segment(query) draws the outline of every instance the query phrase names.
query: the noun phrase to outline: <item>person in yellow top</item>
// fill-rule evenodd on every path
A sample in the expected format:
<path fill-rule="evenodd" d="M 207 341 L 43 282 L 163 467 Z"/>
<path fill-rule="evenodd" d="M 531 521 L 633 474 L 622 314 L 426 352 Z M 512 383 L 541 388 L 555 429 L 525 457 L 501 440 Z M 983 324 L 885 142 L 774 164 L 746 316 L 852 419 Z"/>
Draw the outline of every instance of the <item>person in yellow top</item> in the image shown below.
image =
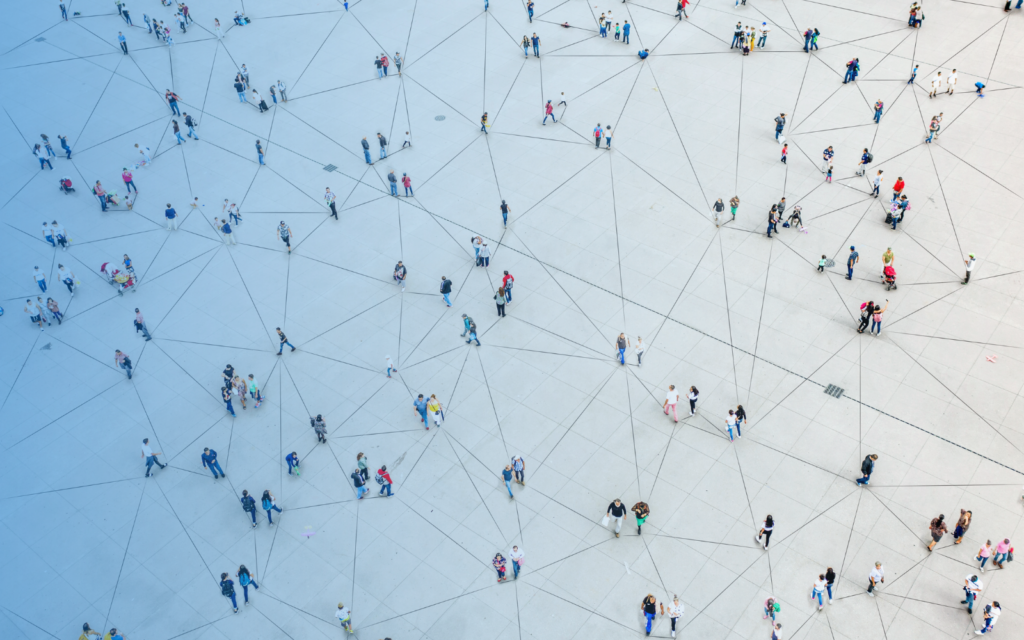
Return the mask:
<path fill-rule="evenodd" d="M 92 629 L 88 623 L 83 623 L 83 631 L 79 639 L 80 640 L 90 640 L 89 636 L 95 636 L 99 637 L 102 635 L 100 633 Z"/>
<path fill-rule="evenodd" d="M 437 400 L 436 395 L 432 394 L 427 404 L 427 409 L 433 417 L 435 424 L 435 426 L 440 427 L 443 416 L 443 409 L 440 402 Z"/>

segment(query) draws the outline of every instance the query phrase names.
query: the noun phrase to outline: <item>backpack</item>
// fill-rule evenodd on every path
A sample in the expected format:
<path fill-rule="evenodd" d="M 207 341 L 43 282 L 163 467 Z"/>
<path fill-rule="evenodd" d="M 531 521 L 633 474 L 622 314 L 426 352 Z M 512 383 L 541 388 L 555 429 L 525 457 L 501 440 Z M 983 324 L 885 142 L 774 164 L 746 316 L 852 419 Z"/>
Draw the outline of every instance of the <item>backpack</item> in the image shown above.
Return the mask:
<path fill-rule="evenodd" d="M 268 498 L 263 498 L 262 501 L 262 505 L 263 509 L 268 511 L 272 509 L 273 505 L 272 501 Z"/>
<path fill-rule="evenodd" d="M 247 496 L 242 499 L 242 504 L 244 512 L 250 512 L 254 511 L 254 505 L 255 501 L 251 496 Z"/>
<path fill-rule="evenodd" d="M 251 583 L 251 576 L 247 570 L 239 573 L 239 580 L 241 585 L 246 586 Z"/>
<path fill-rule="evenodd" d="M 385 484 L 385 480 L 382 475 L 378 473 L 378 474 L 375 475 L 375 481 L 376 481 L 378 485 L 383 485 Z"/>
<path fill-rule="evenodd" d="M 867 163 L 869 163 L 873 162 L 873 153 L 872 155 L 869 151 L 866 155 L 867 161 Z"/>
<path fill-rule="evenodd" d="M 234 596 L 234 593 L 233 585 L 230 581 L 226 580 L 221 583 L 222 595 L 226 597 Z"/>

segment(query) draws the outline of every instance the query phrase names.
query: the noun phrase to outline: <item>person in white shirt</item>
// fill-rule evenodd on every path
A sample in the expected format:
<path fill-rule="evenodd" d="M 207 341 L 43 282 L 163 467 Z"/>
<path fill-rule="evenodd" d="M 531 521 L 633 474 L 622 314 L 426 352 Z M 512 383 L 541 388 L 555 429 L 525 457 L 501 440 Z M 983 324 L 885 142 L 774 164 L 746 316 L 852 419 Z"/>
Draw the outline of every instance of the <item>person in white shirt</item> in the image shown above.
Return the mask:
<path fill-rule="evenodd" d="M 758 48 L 764 48 L 770 29 L 766 22 L 763 22 L 760 31 L 760 37 L 757 44 Z"/>
<path fill-rule="evenodd" d="M 820 574 L 818 580 L 813 583 L 812 590 L 811 599 L 817 598 L 819 605 L 819 611 L 823 609 L 823 593 L 826 588 L 827 582 L 824 574 Z"/>
<path fill-rule="evenodd" d="M 954 92 L 955 86 L 957 82 L 957 70 L 953 68 L 947 80 L 947 93 L 951 96 Z"/>
<path fill-rule="evenodd" d="M 975 262 L 975 256 L 972 252 L 969 257 L 965 262 L 966 273 L 965 278 L 962 282 L 962 284 L 966 284 L 969 282 L 971 274 L 973 270 Z"/>
<path fill-rule="evenodd" d="M 635 351 L 638 363 L 638 367 L 640 367 L 642 363 L 641 362 L 644 351 L 644 346 L 641 337 L 638 336 Z"/>
<path fill-rule="evenodd" d="M 968 575 L 965 579 L 965 584 L 963 588 L 965 592 L 965 600 L 961 601 L 961 605 L 966 603 L 969 615 L 973 613 L 973 605 L 984 586 L 977 575 Z"/>
<path fill-rule="evenodd" d="M 351 611 L 339 602 L 337 611 L 335 615 L 340 622 L 342 627 L 350 633 L 354 633 L 351 622 Z"/>
<path fill-rule="evenodd" d="M 43 230 L 44 239 L 48 242 L 55 248 L 56 244 L 53 231 L 49 226 L 49 224 L 44 221 L 42 224 Z"/>
<path fill-rule="evenodd" d="M 734 427 L 735 429 L 737 419 L 734 410 L 729 409 L 728 414 L 726 419 L 726 423 L 730 441 L 734 441 L 733 433 Z"/>
<path fill-rule="evenodd" d="M 870 596 L 874 597 L 873 591 L 877 585 L 884 582 L 884 570 L 881 562 L 876 562 L 873 569 L 869 575 L 869 587 L 867 592 Z"/>
<path fill-rule="evenodd" d="M 324 198 L 332 213 L 331 215 L 338 221 L 336 206 L 336 197 L 334 193 L 327 186 Z"/>
<path fill-rule="evenodd" d="M 58 277 L 67 287 L 72 297 L 74 296 L 75 282 L 75 277 L 73 273 L 70 269 L 65 270 L 64 265 L 58 264 Z"/>
<path fill-rule="evenodd" d="M 674 385 L 669 385 L 669 387 L 663 407 L 665 415 L 669 415 L 669 410 L 671 407 L 672 415 L 676 422 L 678 422 L 677 409 L 676 409 L 679 398 L 679 394 Z"/>
<path fill-rule="evenodd" d="M 697 390 L 695 386 L 691 386 L 688 394 L 688 398 L 690 406 L 690 416 L 693 416 L 695 413 L 696 403 L 699 395 L 699 391 Z"/>
<path fill-rule="evenodd" d="M 514 579 L 517 579 L 523 563 L 525 559 L 525 556 L 523 550 L 514 545 L 509 553 L 509 558 L 512 562 L 514 574 Z"/>
<path fill-rule="evenodd" d="M 149 439 L 147 438 L 143 440 L 141 449 L 142 455 L 146 462 L 146 472 L 145 476 L 149 477 L 151 473 L 151 468 L 154 464 L 158 466 L 162 469 L 168 465 L 160 463 L 157 457 L 162 452 L 153 452 L 152 448 L 149 445 Z"/>
<path fill-rule="evenodd" d="M 37 284 L 44 293 L 47 291 L 47 287 L 45 279 L 45 273 L 41 271 L 38 266 L 34 267 L 33 277 Z"/>
<path fill-rule="evenodd" d="M 281 96 L 283 102 L 287 102 L 288 100 L 286 93 L 286 87 L 284 83 L 280 80 L 278 80 L 276 86 L 278 94 Z"/>
<path fill-rule="evenodd" d="M 151 161 L 150 152 L 150 148 L 145 146 L 141 147 L 139 144 L 135 144 L 135 148 L 138 149 L 144 160 L 139 164 L 140 167 L 149 164 Z"/>
<path fill-rule="evenodd" d="M 45 321 L 45 316 L 40 308 L 30 299 L 26 299 L 26 306 L 23 311 L 29 316 L 31 322 L 37 323 L 42 332 L 44 329 L 41 322 Z"/>
<path fill-rule="evenodd" d="M 684 607 L 680 603 L 677 595 L 674 595 L 672 602 L 669 606 L 668 611 L 671 621 L 671 633 L 672 637 L 676 637 L 676 626 L 678 619 L 684 614 Z"/>
<path fill-rule="evenodd" d="M 984 620 L 985 624 L 983 629 L 974 631 L 978 635 L 982 635 L 986 633 L 991 632 L 998 619 L 999 615 L 1001 615 L 1001 607 L 999 601 L 994 601 L 985 607 L 984 616 Z"/>
<path fill-rule="evenodd" d="M 931 85 L 931 91 L 929 94 L 929 98 L 934 98 L 937 92 L 941 89 L 942 79 L 942 74 L 940 70 L 932 80 Z"/>

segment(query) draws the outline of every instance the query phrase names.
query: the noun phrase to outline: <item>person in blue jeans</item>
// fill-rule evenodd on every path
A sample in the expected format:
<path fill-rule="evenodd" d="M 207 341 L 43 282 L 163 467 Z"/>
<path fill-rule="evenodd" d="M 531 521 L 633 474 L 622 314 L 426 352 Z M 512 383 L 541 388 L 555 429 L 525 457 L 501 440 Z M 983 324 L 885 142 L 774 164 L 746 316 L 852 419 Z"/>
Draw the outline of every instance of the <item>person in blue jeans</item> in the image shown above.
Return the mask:
<path fill-rule="evenodd" d="M 631 27 L 630 23 L 625 20 L 622 28 L 623 40 L 625 44 L 629 44 L 629 38 Z"/>
<path fill-rule="evenodd" d="M 513 476 L 512 470 L 510 465 L 506 465 L 505 469 L 502 472 L 502 476 L 507 489 L 509 493 L 510 497 L 514 499 L 514 495 L 511 489 L 511 483 Z"/>
<path fill-rule="evenodd" d="M 261 165 L 265 165 L 264 158 L 264 151 L 261 144 L 261 140 L 257 140 L 255 145 L 257 151 L 259 163 Z M 179 136 L 180 139 L 180 133 Z"/>
<path fill-rule="evenodd" d="M 293 451 L 285 457 L 288 468 L 288 474 L 292 476 L 294 468 L 294 475 L 301 476 L 299 468 L 300 467 L 299 460 L 297 453 Z"/>
<path fill-rule="evenodd" d="M 532 34 L 531 40 L 535 56 L 535 57 L 539 57 L 539 51 L 540 39 L 535 32 Z"/>
<path fill-rule="evenodd" d="M 429 424 L 427 420 L 427 404 L 424 398 L 423 394 L 419 394 L 417 399 L 414 402 L 414 410 L 421 416 L 421 420 L 429 431 Z"/>
<path fill-rule="evenodd" d="M 366 138 L 364 137 L 361 142 L 364 154 L 365 160 L 367 164 L 372 164 L 371 155 L 370 157 L 369 148 L 370 148 Z"/>
<path fill-rule="evenodd" d="M 878 124 L 882 115 L 883 109 L 883 103 L 881 100 L 877 100 L 874 106 L 874 123 Z"/>
<path fill-rule="evenodd" d="M 859 485 L 869 485 L 870 477 L 873 472 L 874 463 L 878 458 L 877 454 L 871 454 L 866 456 L 861 466 L 862 477 L 856 480 Z"/>
<path fill-rule="evenodd" d="M 235 573 L 239 580 L 239 584 L 243 587 L 244 600 L 247 605 L 248 603 L 248 586 L 253 586 L 253 588 L 257 590 L 259 589 L 258 585 L 253 578 L 249 570 L 244 565 L 240 565 L 239 570 Z"/>
<path fill-rule="evenodd" d="M 387 157 L 386 148 L 387 142 L 386 138 L 382 134 L 378 133 L 377 136 L 379 142 L 380 148 L 380 158 L 383 159 Z"/>
<path fill-rule="evenodd" d="M 255 529 L 257 525 L 256 516 L 256 507 L 254 498 L 248 494 L 247 490 L 243 490 L 240 501 L 242 505 L 243 511 L 249 514 L 252 520 L 252 525 Z"/>
<path fill-rule="evenodd" d="M 644 613 L 646 620 L 646 635 L 650 635 L 653 621 L 657 613 L 657 603 L 656 599 L 652 594 L 648 594 L 643 600 L 641 608 Z"/>
<path fill-rule="evenodd" d="M 397 178 L 394 173 L 393 169 L 388 172 L 387 178 L 389 183 L 391 195 L 398 197 L 397 184 Z"/>
<path fill-rule="evenodd" d="M 533 0 L 529 0 L 527 4 L 527 8 L 529 21 L 532 23 L 532 19 L 534 15 L 534 4 Z"/>
<path fill-rule="evenodd" d="M 201 457 L 204 468 L 210 469 L 216 479 L 226 477 L 217 460 L 217 451 L 208 448 L 204 448 L 204 452 Z"/>
<path fill-rule="evenodd" d="M 226 387 L 222 387 L 222 398 L 225 403 L 227 411 L 234 417 L 236 417 L 236 415 L 232 405 L 231 396 L 230 390 Z"/>
<path fill-rule="evenodd" d="M 817 581 L 813 583 L 811 599 L 817 598 L 819 605 L 819 612 L 823 607 L 823 594 L 828 584 L 824 574 L 819 574 L 819 577 Z"/>
<path fill-rule="evenodd" d="M 621 365 L 625 365 L 624 356 L 625 350 L 629 345 L 629 341 L 624 333 L 620 333 L 620 334 L 616 340 L 615 345 L 618 352 L 618 356 Z"/>
<path fill-rule="evenodd" d="M 386 490 L 387 496 L 390 497 L 393 495 L 392 490 L 392 480 L 385 464 L 377 472 L 377 474 L 383 481 L 379 494 L 383 496 Z"/>
<path fill-rule="evenodd" d="M 288 341 L 286 336 L 279 327 L 275 330 L 279 336 L 280 344 L 278 355 L 281 355 L 283 351 L 283 347 L 286 345 L 290 347 L 293 353 L 297 348 Z"/>
<path fill-rule="evenodd" d="M 888 306 L 888 301 L 886 301 L 886 305 L 884 309 L 877 305 L 874 307 L 874 311 L 872 317 L 872 326 L 868 333 L 875 333 L 880 336 L 880 332 L 882 323 L 882 315 Z"/>
<path fill-rule="evenodd" d="M 230 580 L 227 573 L 222 573 L 221 576 L 220 586 L 222 591 L 222 595 L 231 599 L 233 610 L 236 614 L 238 612 L 237 601 L 232 579 Z"/>
<path fill-rule="evenodd" d="M 273 526 L 272 517 L 272 511 L 283 512 L 280 507 L 276 506 L 274 496 L 267 490 L 265 490 L 262 496 L 261 503 L 262 508 L 267 512 L 268 521 L 269 525 Z"/>

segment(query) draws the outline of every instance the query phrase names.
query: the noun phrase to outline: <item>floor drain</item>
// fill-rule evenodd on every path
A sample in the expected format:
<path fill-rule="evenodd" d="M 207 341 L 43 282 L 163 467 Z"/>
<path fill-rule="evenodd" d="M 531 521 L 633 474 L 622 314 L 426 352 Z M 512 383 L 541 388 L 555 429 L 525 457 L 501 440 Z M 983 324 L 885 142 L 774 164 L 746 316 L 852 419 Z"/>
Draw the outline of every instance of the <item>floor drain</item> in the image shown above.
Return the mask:
<path fill-rule="evenodd" d="M 338 167 L 332 164 L 329 164 L 323 167 L 323 171 L 331 172 L 335 171 Z"/>
<path fill-rule="evenodd" d="M 33 41 L 38 42 L 42 42 L 46 40 L 46 38 L 44 37 L 38 37 Z"/>
<path fill-rule="evenodd" d="M 825 390 L 825 393 L 836 398 L 840 398 L 844 393 L 844 389 L 831 384 L 829 384 Z"/>
<path fill-rule="evenodd" d="M 434 117 L 436 121 L 441 121 L 445 120 L 446 117 L 443 115 L 439 115 Z"/>

